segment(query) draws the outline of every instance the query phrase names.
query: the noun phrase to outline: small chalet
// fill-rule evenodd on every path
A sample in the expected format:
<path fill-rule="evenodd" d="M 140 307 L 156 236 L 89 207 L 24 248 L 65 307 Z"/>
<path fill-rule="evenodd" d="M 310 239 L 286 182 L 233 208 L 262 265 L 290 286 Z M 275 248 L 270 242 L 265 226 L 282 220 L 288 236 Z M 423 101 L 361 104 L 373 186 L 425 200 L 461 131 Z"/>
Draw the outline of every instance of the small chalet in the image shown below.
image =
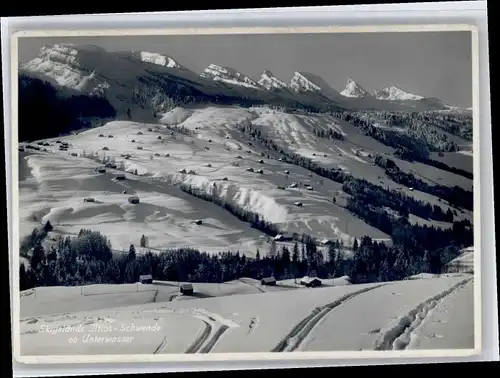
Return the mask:
<path fill-rule="evenodd" d="M 152 275 L 148 274 L 149 275 L 140 275 L 139 282 L 142 284 L 152 284 L 153 282 L 153 280 Z"/>
<path fill-rule="evenodd" d="M 273 277 L 266 277 L 261 280 L 261 285 L 270 286 L 276 286 L 276 279 Z"/>
<path fill-rule="evenodd" d="M 187 283 L 180 285 L 180 291 L 182 295 L 193 295 L 194 291 L 193 287 L 191 283 Z"/>
<path fill-rule="evenodd" d="M 305 286 L 308 287 L 317 287 L 322 285 L 322 281 L 319 279 L 315 277 L 310 277 L 306 276 L 301 279 L 300 284 Z"/>
<path fill-rule="evenodd" d="M 138 204 L 139 202 L 139 197 L 137 196 L 132 196 L 128 198 L 128 202 L 134 204 Z"/>
<path fill-rule="evenodd" d="M 294 238 L 290 235 L 283 234 L 279 234 L 274 237 L 275 242 L 276 241 L 289 241 L 293 239 Z"/>

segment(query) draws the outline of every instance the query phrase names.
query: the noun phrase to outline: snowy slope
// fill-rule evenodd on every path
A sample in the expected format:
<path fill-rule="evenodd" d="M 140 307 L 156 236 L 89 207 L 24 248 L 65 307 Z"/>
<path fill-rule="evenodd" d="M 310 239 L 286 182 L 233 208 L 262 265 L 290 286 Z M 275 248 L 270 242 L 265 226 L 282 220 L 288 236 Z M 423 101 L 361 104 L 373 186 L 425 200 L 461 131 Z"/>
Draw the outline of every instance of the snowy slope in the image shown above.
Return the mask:
<path fill-rule="evenodd" d="M 268 150 L 253 144 L 235 125 L 248 122 L 259 129 L 281 148 L 308 158 L 328 168 L 341 169 L 375 184 L 397 190 L 407 190 L 388 178 L 383 169 L 372 165 L 374 153 L 393 153 L 391 149 L 362 134 L 359 129 L 328 115 L 301 115 L 285 113 L 265 108 L 213 107 L 176 108 L 164 114 L 160 122 L 166 126 L 119 121 L 74 135 L 58 138 L 71 144 L 69 152 L 58 151 L 55 139 L 48 140 L 52 145 L 47 150 L 21 159 L 20 164 L 30 176 L 21 182 L 20 232 L 24 236 L 43 221 L 48 220 L 62 231 L 73 233 L 90 224 L 110 237 L 114 248 L 127 249 L 130 243 L 139 244 L 134 235 L 149 234 L 152 248 L 178 247 L 187 245 L 209 251 L 217 251 L 228 246 L 252 256 L 260 245 L 262 251 L 268 250 L 267 237 L 239 221 L 219 206 L 202 201 L 180 190 L 180 185 L 218 196 L 244 210 L 253 212 L 287 232 L 305 233 L 320 239 L 339 238 L 350 244 L 353 237 L 370 236 L 375 239 L 388 240 L 389 236 L 370 226 L 342 207 L 346 200 L 339 183 L 324 179 L 300 167 L 283 163 L 276 156 L 267 158 Z M 394 157 L 397 165 L 423 176 L 438 175 L 446 185 L 470 185 L 470 181 L 460 176 L 416 164 L 408 166 Z M 96 174 L 93 170 L 105 156 L 114 159 L 120 170 L 126 172 L 127 180 L 117 182 L 113 178 L 120 171 L 111 169 L 104 174 Z M 436 197 L 419 191 L 407 191 L 407 195 L 440 206 L 445 212 L 450 208 Z M 342 141 L 318 137 L 314 131 L 326 132 L 333 130 L 346 138 Z M 126 203 L 128 195 L 137 194 L 141 199 L 139 206 L 130 206 Z M 436 224 L 430 221 L 419 219 L 410 214 L 410 222 Z M 170 131 L 171 127 L 182 127 L 189 135 Z M 456 216 L 472 220 L 472 213 L 464 212 Z M 84 197 L 95 197 L 96 203 L 83 203 Z M 124 226 L 118 228 L 109 222 L 119 222 Z M 200 218 L 206 225 L 193 225 Z M 292 183 L 301 183 L 301 188 L 293 188 Z M 311 185 L 314 190 L 305 190 L 305 185 Z M 440 227 L 451 227 L 441 222 Z M 196 174 L 187 174 L 191 169 Z"/>
<path fill-rule="evenodd" d="M 421 280 L 282 291 L 167 302 L 73 312 L 60 308 L 60 315 L 24 314 L 21 309 L 21 354 L 95 354 L 104 352 L 108 354 L 147 353 L 181 353 L 256 352 L 300 350 L 304 351 L 325 350 L 337 351 L 414 348 L 473 348 L 473 297 L 471 276 L 464 275 L 460 277 L 446 277 L 429 280 Z M 65 325 L 72 325 L 81 342 L 68 346 L 68 333 L 50 331 Z M 123 340 L 112 342 L 92 342 L 87 335 L 102 337 L 133 337 L 133 340 Z M 44 296 L 36 296 L 33 292 L 21 298 L 21 307 L 26 300 L 43 301 Z M 91 296 L 74 294 L 82 301 L 91 300 Z M 140 326 L 149 327 L 141 332 L 136 329 Z M 454 310 L 460 311 L 460 317 L 453 316 Z M 55 312 L 62 301 L 53 304 Z M 42 288 L 48 292 L 57 288 Z M 109 305 L 113 304 L 114 298 L 109 298 Z M 409 329 L 400 326 L 408 323 Z M 92 328 L 102 331 L 92 333 Z M 145 285 L 153 289 L 157 285 Z M 137 293 L 129 293 L 131 298 Z"/>
<path fill-rule="evenodd" d="M 447 272 L 465 272 L 472 273 L 474 270 L 474 247 L 469 247 L 462 250 L 459 256 L 454 259 L 447 264 L 446 268 Z"/>

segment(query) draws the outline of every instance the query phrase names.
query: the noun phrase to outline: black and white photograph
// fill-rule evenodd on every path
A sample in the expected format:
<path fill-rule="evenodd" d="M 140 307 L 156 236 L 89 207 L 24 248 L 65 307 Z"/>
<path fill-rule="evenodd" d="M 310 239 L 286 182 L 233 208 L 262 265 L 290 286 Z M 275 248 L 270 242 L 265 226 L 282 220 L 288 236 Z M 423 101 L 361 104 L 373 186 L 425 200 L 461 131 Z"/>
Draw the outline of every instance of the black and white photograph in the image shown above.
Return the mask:
<path fill-rule="evenodd" d="M 474 224 L 480 216 L 474 191 L 476 142 L 474 86 L 478 79 L 473 27 L 437 30 L 406 30 L 306 32 L 128 35 L 21 36 L 17 38 L 17 143 L 14 153 L 18 163 L 18 243 L 17 260 L 19 343 L 21 357 L 129 355 L 194 355 L 305 352 L 364 352 L 479 351 L 475 288 L 479 254 Z"/>

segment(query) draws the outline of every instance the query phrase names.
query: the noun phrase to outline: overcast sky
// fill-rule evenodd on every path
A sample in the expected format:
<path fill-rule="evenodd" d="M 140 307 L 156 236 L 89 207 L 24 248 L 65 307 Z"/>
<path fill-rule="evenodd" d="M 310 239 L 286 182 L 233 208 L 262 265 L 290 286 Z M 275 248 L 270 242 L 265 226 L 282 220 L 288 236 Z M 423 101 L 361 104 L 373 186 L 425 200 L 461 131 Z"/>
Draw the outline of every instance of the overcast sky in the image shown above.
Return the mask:
<path fill-rule="evenodd" d="M 295 71 L 309 72 L 320 76 L 334 88 L 341 92 L 349 76 L 368 91 L 394 85 L 408 92 L 425 96 L 436 97 L 450 104 L 465 107 L 472 107 L 472 82 L 471 39 L 470 32 L 453 32 L 348 33 L 344 34 L 217 35 L 97 37 L 85 38 L 74 37 L 64 38 L 19 38 L 19 59 L 24 61 L 34 58 L 43 44 L 60 43 L 91 44 L 100 46 L 109 51 L 129 50 L 154 52 L 170 56 L 181 64 L 198 73 L 212 63 L 233 68 L 255 79 L 259 78 L 262 71 L 268 70 L 287 83 Z"/>

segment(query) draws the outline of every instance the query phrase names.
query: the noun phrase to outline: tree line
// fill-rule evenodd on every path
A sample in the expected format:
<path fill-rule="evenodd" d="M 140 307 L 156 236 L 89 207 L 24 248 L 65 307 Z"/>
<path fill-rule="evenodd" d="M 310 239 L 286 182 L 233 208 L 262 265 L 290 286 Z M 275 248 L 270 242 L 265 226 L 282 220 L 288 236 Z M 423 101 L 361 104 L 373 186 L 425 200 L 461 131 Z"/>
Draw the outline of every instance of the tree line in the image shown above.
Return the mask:
<path fill-rule="evenodd" d="M 374 160 L 375 164 L 385 169 L 385 174 L 395 182 L 435 196 L 447 201 L 452 207 L 458 207 L 473 211 L 473 192 L 465 190 L 458 186 L 449 187 L 442 185 L 430 185 L 422 180 L 417 178 L 411 173 L 403 172 L 396 164 L 393 160 L 380 155 L 376 155 Z M 453 216 L 450 220 L 446 221 L 453 221 Z"/>
<path fill-rule="evenodd" d="M 24 264 L 20 264 L 20 291 L 41 286 L 70 286 L 90 284 L 117 284 L 138 282 L 140 274 L 151 274 L 154 280 L 220 283 L 246 277 L 257 279 L 273 276 L 278 280 L 298 278 L 307 275 L 322 278 L 331 278 L 349 275 L 351 283 L 361 283 L 400 280 L 411 275 L 426 272 L 438 274 L 443 272 L 446 264 L 458 255 L 461 246 L 457 243 L 431 250 L 419 249 L 417 245 L 406 244 L 411 240 L 404 231 L 407 224 L 402 221 L 399 233 L 395 233 L 396 244 L 390 247 L 366 237 L 354 241 L 353 245 L 348 248 L 352 250 L 352 255 L 345 255 L 346 247 L 339 241 L 329 244 L 324 256 L 312 240 L 306 237 L 295 243 L 291 249 L 284 244 L 279 251 L 274 241 L 269 248 L 275 251 L 262 257 L 258 249 L 254 257 L 248 257 L 238 251 L 222 251 L 215 255 L 194 249 L 186 248 L 167 250 L 157 253 L 147 252 L 139 255 L 133 243 L 125 254 L 112 254 L 110 241 L 99 232 L 86 229 L 82 229 L 76 237 L 61 237 L 49 247 L 43 247 L 44 232 L 34 231 L 24 242 L 24 247 L 29 246 L 29 269 Z"/>

